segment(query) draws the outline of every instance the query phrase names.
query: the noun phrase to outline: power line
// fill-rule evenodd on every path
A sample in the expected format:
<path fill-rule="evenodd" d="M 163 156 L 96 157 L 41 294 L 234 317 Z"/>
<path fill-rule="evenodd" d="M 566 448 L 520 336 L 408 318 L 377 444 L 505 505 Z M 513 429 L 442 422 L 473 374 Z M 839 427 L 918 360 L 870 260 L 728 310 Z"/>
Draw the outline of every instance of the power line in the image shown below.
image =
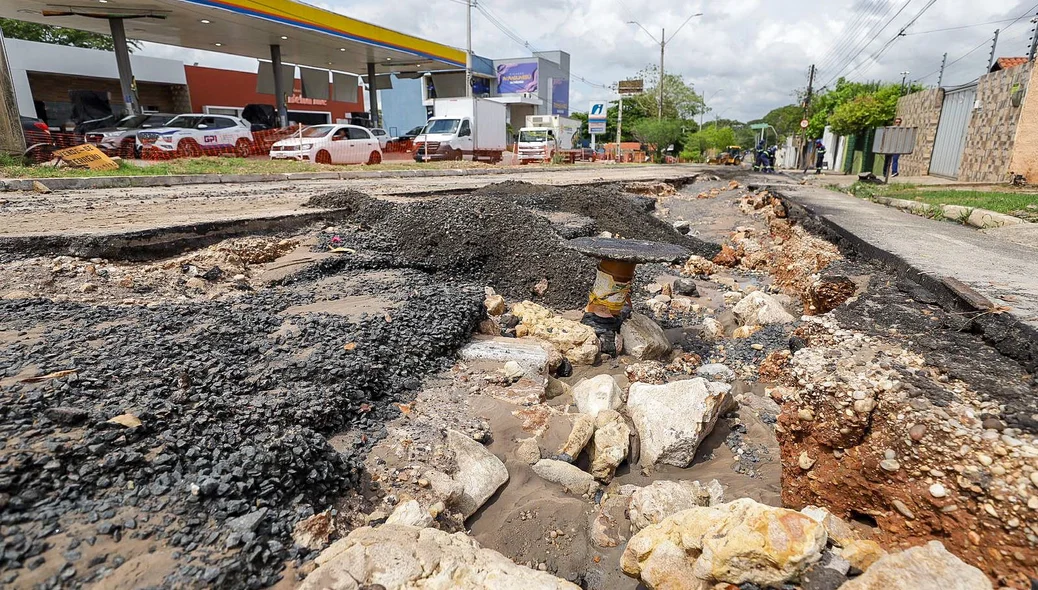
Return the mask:
<path fill-rule="evenodd" d="M 894 5 L 893 0 L 882 3 L 877 3 L 857 20 L 856 24 L 847 31 L 822 58 L 818 70 L 827 71 L 830 66 L 834 66 L 841 61 L 854 50 L 858 42 L 868 37 L 873 27 L 877 26 L 890 12 Z M 885 6 L 886 10 L 881 14 L 879 13 Z"/>
<path fill-rule="evenodd" d="M 937 0 L 930 0 L 919 12 L 902 27 L 897 34 L 886 43 L 879 51 L 875 53 L 868 59 L 861 62 L 846 74 L 848 77 L 858 70 L 864 65 L 871 62 L 877 62 L 899 39 L 905 35 L 905 31 L 910 27 L 930 8 L 935 4 Z"/>
<path fill-rule="evenodd" d="M 897 17 L 901 15 L 908 6 L 914 0 L 906 0 L 905 4 L 874 34 L 850 59 L 845 61 L 841 67 L 836 72 L 822 87 L 827 87 L 834 81 L 839 78 L 845 69 L 866 49 L 872 44 L 875 40 Z"/>
<path fill-rule="evenodd" d="M 1014 21 L 1014 19 L 1003 19 L 1001 20 L 991 21 L 966 25 L 923 31 L 906 33 L 904 36 L 911 36 L 935 33 L 959 30 L 994 24 L 1001 24 Z"/>

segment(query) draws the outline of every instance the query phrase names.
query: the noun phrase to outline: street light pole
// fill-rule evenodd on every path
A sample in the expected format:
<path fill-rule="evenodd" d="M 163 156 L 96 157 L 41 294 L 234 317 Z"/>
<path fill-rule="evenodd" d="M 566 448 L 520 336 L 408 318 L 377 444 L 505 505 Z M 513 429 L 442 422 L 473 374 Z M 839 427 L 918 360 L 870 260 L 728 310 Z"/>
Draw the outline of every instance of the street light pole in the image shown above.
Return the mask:
<path fill-rule="evenodd" d="M 902 71 L 901 73 L 903 77 L 903 78 L 901 86 L 901 95 L 905 95 L 905 86 L 907 78 L 907 76 L 912 72 L 908 71 Z"/>
<path fill-rule="evenodd" d="M 636 21 L 628 21 L 628 24 L 632 24 L 636 25 L 640 28 L 656 43 L 660 45 L 660 67 L 658 85 L 658 118 L 662 119 L 664 100 L 664 89 L 665 71 L 664 67 L 665 49 L 667 43 L 673 39 L 693 17 L 704 16 L 700 12 L 689 16 L 667 40 L 665 34 L 665 29 L 661 29 L 661 38 L 657 39 L 640 23 Z"/>
<path fill-rule="evenodd" d="M 665 78 L 664 59 L 666 40 L 665 33 L 665 29 L 661 28 L 660 59 L 660 71 L 658 109 L 658 119 L 662 119 L 664 99 L 664 82 Z"/>
<path fill-rule="evenodd" d="M 470 98 L 473 96 L 472 87 L 472 5 L 475 0 L 466 0 L 466 30 L 467 34 L 466 53 L 466 67 L 465 71 L 466 85 L 466 97 Z"/>

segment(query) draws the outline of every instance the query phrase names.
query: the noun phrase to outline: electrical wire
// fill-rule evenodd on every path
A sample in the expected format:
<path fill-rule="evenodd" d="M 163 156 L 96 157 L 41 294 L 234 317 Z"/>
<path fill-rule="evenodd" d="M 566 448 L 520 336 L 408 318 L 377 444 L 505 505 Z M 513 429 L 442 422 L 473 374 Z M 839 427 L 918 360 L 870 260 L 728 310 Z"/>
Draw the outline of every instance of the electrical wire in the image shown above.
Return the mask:
<path fill-rule="evenodd" d="M 952 61 L 944 65 L 945 72 L 953 66 L 982 48 L 991 44 L 991 38 L 985 38 L 980 44 Z M 1011 23 L 1002 30 L 1003 33 L 1007 31 L 1022 20 L 1038 10 L 1038 4 L 1034 4 L 1028 11 L 1014 19 L 1012 19 Z M 925 76 L 916 80 L 918 83 L 936 74 L 940 73 L 940 67 Z M 1002 40 L 1005 40 L 1004 35 Z"/>
<path fill-rule="evenodd" d="M 931 7 L 935 4 L 937 0 L 930 0 L 928 4 L 924 6 L 921 10 L 900 29 L 897 35 L 890 39 L 882 48 L 867 59 L 861 62 L 845 75 L 848 78 L 866 64 L 877 62 L 901 37 L 905 36 L 905 31 L 910 27 Z"/>
<path fill-rule="evenodd" d="M 905 36 L 911 36 L 935 33 L 959 30 L 994 24 L 1001 24 L 1009 22 L 1014 22 L 1014 19 L 1002 19 L 1004 20 L 999 20 L 952 27 L 915 32 L 905 33 Z"/>
<path fill-rule="evenodd" d="M 845 61 L 837 71 L 830 78 L 822 87 L 827 87 L 833 82 L 837 80 L 848 66 L 855 61 L 859 55 L 867 49 L 892 22 L 906 10 L 913 0 L 907 0 L 904 4 L 867 42 L 849 59 Z"/>
<path fill-rule="evenodd" d="M 816 69 L 820 71 L 825 71 L 839 63 L 847 57 L 861 41 L 868 37 L 872 31 L 890 12 L 895 4 L 893 0 L 875 4 L 873 8 L 857 18 L 857 23 L 850 28 L 820 61 Z M 886 10 L 881 13 L 885 6 Z"/>

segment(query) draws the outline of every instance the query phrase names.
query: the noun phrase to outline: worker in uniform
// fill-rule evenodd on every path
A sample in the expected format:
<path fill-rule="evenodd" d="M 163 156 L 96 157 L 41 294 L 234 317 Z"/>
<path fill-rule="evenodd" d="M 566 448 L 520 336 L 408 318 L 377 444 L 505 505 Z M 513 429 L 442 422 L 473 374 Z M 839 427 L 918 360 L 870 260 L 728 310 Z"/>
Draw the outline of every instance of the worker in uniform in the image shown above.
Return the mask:
<path fill-rule="evenodd" d="M 815 143 L 816 163 L 816 174 L 821 174 L 824 163 L 824 158 L 826 153 L 826 149 L 821 139 L 817 139 Z"/>
<path fill-rule="evenodd" d="M 777 159 L 777 152 L 778 148 L 777 145 L 773 145 L 768 148 L 767 153 L 767 167 L 766 172 L 771 173 L 775 173 L 775 166 Z"/>
<path fill-rule="evenodd" d="M 757 145 L 754 152 L 754 162 L 753 171 L 761 171 L 765 169 L 765 164 L 766 154 L 765 143 L 762 139 Z"/>

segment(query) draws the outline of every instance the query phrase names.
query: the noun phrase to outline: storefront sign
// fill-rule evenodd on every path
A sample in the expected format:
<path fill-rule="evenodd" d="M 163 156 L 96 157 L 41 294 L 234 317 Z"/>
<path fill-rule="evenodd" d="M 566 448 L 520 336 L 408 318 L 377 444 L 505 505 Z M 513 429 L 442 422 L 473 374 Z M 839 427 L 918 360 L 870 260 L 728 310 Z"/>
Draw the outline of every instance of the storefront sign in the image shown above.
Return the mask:
<path fill-rule="evenodd" d="M 606 134 L 606 121 L 591 121 L 590 119 L 588 123 L 589 127 L 589 134 Z"/>
<path fill-rule="evenodd" d="M 292 104 L 310 105 L 321 106 L 326 106 L 329 102 L 325 99 L 315 99 L 303 97 L 299 95 L 291 95 L 287 97 L 287 103 Z"/>
<path fill-rule="evenodd" d="M 118 163 L 111 159 L 92 144 L 85 144 L 54 151 L 53 155 L 66 163 L 70 166 L 78 168 L 87 168 L 91 170 L 117 170 L 119 167 Z"/>
<path fill-rule="evenodd" d="M 523 63 L 499 64 L 497 69 L 498 94 L 534 93 L 538 92 L 538 67 L 537 62 Z"/>

